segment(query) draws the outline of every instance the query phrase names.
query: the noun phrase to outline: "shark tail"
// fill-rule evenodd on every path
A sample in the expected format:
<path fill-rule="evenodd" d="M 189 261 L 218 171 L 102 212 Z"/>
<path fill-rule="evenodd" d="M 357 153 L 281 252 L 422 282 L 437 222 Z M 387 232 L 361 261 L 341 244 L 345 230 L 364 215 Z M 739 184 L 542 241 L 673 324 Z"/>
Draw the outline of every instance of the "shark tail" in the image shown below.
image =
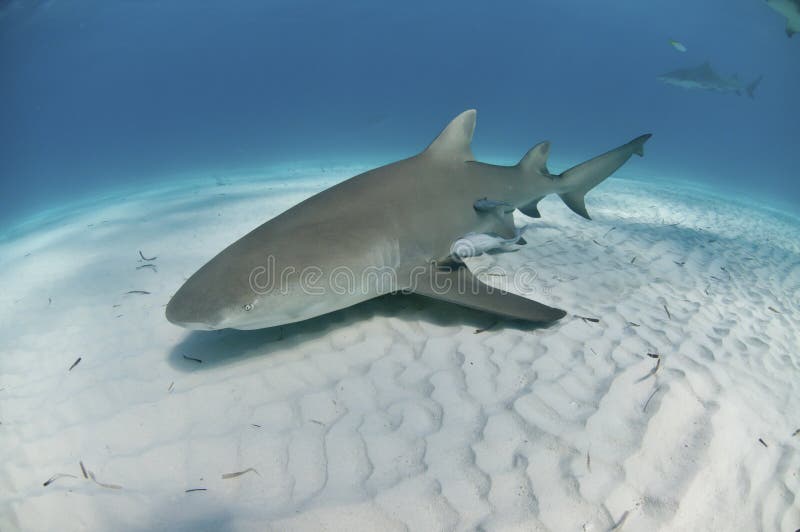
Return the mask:
<path fill-rule="evenodd" d="M 748 95 L 751 99 L 754 99 L 755 95 L 755 91 L 758 86 L 763 78 L 763 76 L 760 76 L 757 78 L 750 84 L 746 87 L 746 91 Z"/>
<path fill-rule="evenodd" d="M 644 143 L 653 135 L 644 134 L 621 146 L 569 169 L 556 178 L 559 183 L 559 196 L 570 209 L 577 214 L 587 219 L 591 219 L 585 205 L 585 194 L 615 172 L 619 168 L 634 154 L 644 156 Z"/>

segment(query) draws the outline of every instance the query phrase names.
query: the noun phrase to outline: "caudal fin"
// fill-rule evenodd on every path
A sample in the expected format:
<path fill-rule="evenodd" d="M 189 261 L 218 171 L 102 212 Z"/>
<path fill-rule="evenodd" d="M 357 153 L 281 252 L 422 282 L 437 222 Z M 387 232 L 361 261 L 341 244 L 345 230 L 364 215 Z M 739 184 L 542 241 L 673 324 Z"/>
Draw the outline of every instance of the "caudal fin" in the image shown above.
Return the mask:
<path fill-rule="evenodd" d="M 559 176 L 561 183 L 559 195 L 566 205 L 577 214 L 587 219 L 591 219 L 585 205 L 585 194 L 615 172 L 619 168 L 634 154 L 644 156 L 644 143 L 653 135 L 645 134 L 617 148 L 574 167 L 568 170 Z"/>
<path fill-rule="evenodd" d="M 644 157 L 644 145 L 647 140 L 653 136 L 649 133 L 640 136 L 635 139 L 629 143 L 633 147 L 633 152 L 640 157 Z"/>
<path fill-rule="evenodd" d="M 751 84 L 747 86 L 746 91 L 748 95 L 751 99 L 754 99 L 754 94 L 756 89 L 760 83 L 764 76 L 760 76 L 754 80 Z"/>

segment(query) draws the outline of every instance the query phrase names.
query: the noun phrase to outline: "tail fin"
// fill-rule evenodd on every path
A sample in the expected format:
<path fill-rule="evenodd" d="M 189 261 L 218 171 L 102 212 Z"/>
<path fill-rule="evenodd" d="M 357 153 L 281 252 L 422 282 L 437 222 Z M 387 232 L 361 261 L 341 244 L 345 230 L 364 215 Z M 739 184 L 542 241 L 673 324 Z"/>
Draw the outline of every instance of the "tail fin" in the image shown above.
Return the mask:
<path fill-rule="evenodd" d="M 585 202 L 585 194 L 616 171 L 634 154 L 644 156 L 644 143 L 653 135 L 645 134 L 617 148 L 574 167 L 560 175 L 561 191 L 559 195 L 566 205 L 574 212 L 587 219 L 591 219 L 586 209 Z"/>
<path fill-rule="evenodd" d="M 760 76 L 754 80 L 751 84 L 747 86 L 746 91 L 748 95 L 751 99 L 754 99 L 754 94 L 756 89 L 760 83 L 764 76 Z"/>
<path fill-rule="evenodd" d="M 653 136 L 650 133 L 639 136 L 628 144 L 633 146 L 633 152 L 640 157 L 644 157 L 644 145 L 647 140 Z"/>

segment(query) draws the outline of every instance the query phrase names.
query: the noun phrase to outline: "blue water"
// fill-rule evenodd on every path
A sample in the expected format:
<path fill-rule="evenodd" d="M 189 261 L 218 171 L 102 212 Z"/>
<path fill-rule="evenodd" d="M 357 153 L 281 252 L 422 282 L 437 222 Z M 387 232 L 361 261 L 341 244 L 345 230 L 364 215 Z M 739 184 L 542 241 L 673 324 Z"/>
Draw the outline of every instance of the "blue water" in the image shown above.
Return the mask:
<path fill-rule="evenodd" d="M 682 179 L 797 211 L 800 204 L 800 149 L 800 36 L 788 40 L 784 32 L 785 20 L 760 0 L 706 0 L 575 2 L 557 0 L 350 2 L 267 1 L 13 0 L 0 3 L 0 221 L 7 224 L 60 205 L 124 187 L 155 187 L 164 179 L 311 160 L 358 164 L 361 160 L 390 160 L 411 155 L 425 147 L 452 116 L 470 107 L 479 111 L 474 150 L 480 160 L 515 160 L 538 140 L 551 139 L 555 161 L 575 163 L 646 132 L 655 133 L 644 158 L 623 169 L 623 176 L 641 179 Z M 701 63 L 706 59 L 724 76 L 737 72 L 744 81 L 764 75 L 753 101 L 744 96 L 689 91 L 662 84 L 654 78 L 662 72 Z M 680 54 L 667 40 L 679 39 L 689 50 Z"/>

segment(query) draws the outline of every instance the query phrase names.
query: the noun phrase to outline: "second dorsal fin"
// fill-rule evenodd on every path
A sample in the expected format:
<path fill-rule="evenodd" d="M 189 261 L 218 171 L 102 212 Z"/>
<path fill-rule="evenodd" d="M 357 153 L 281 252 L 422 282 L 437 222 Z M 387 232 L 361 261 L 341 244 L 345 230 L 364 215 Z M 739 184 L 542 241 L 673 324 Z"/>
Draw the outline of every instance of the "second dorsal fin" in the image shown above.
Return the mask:
<path fill-rule="evenodd" d="M 549 171 L 547 167 L 547 160 L 550 148 L 550 143 L 546 141 L 538 144 L 528 151 L 518 164 L 522 171 L 526 173 L 536 172 L 542 175 L 549 175 Z"/>
<path fill-rule="evenodd" d="M 424 153 L 437 157 L 451 158 L 464 161 L 475 160 L 470 146 L 475 126 L 476 112 L 473 108 L 462 113 L 452 120 L 448 125 L 428 147 Z"/>

